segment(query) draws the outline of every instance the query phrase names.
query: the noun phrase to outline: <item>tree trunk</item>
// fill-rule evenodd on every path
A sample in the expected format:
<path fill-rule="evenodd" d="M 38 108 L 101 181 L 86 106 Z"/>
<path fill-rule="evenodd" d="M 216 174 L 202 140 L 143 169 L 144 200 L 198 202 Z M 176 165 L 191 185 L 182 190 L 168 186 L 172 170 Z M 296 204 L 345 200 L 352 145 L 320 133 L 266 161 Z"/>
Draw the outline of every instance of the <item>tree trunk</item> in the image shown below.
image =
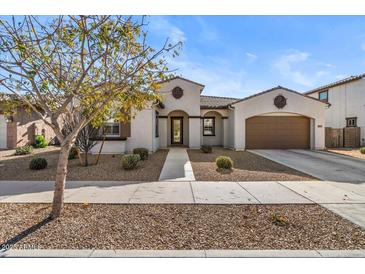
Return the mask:
<path fill-rule="evenodd" d="M 84 166 L 88 166 L 88 152 L 86 149 L 85 151 L 84 154 L 85 152 Z"/>
<path fill-rule="evenodd" d="M 55 183 L 55 187 L 52 207 L 51 218 L 53 219 L 59 217 L 61 213 L 63 205 L 64 199 L 64 191 L 66 179 L 69 152 L 71 148 L 72 144 L 67 144 L 63 146 L 62 146 L 60 151 L 59 158 L 57 166 L 57 169 Z"/>
<path fill-rule="evenodd" d="M 98 164 L 102 150 L 106 137 L 104 134 L 101 146 L 99 150 L 99 152 L 96 160 L 95 165 L 99 165 Z"/>
<path fill-rule="evenodd" d="M 81 166 L 84 166 L 84 162 L 81 155 L 80 150 L 79 148 L 75 146 L 77 153 L 77 157 L 78 155 L 79 162 Z"/>

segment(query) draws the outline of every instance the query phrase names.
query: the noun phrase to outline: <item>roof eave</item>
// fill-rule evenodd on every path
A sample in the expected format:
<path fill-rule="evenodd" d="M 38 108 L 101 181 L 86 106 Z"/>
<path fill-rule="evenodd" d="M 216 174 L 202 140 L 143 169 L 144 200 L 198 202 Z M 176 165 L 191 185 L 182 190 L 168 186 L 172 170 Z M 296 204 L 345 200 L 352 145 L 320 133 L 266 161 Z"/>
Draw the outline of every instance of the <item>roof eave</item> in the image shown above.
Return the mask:
<path fill-rule="evenodd" d="M 346 78 L 327 85 L 322 86 L 311 90 L 303 93 L 305 95 L 313 94 L 314 93 L 324 91 L 334 87 L 342 85 L 355 81 L 359 80 L 365 77 L 365 74 L 360 74 L 362 75 L 353 76 L 346 80 Z"/>
<path fill-rule="evenodd" d="M 169 82 L 176 79 L 179 79 L 192 83 L 201 87 L 201 91 L 200 89 L 201 92 L 205 87 L 206 86 L 202 84 L 188 79 L 184 78 L 180 76 L 176 76 L 159 82 L 157 83 L 161 84 L 167 82 Z"/>
<path fill-rule="evenodd" d="M 223 105 L 225 106 L 200 106 L 200 109 L 227 109 L 230 107 L 227 105 Z"/>
<path fill-rule="evenodd" d="M 294 90 L 292 90 L 282 86 L 278 86 L 258 93 L 257 93 L 239 100 L 230 104 L 231 105 L 254 98 L 271 92 L 280 89 L 282 89 L 295 94 L 302 96 L 306 98 L 311 99 L 324 104 L 329 105 L 329 103 L 325 102 L 322 101 L 316 98 L 311 97 L 301 93 Z"/>

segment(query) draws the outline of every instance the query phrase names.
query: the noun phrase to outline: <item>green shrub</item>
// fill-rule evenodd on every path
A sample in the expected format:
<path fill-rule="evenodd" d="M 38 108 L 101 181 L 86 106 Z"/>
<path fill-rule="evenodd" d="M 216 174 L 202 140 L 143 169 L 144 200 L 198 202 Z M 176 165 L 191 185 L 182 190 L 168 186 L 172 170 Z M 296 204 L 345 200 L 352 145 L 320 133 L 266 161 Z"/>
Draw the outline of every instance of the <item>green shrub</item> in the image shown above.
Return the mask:
<path fill-rule="evenodd" d="M 365 147 L 361 147 L 363 148 L 360 148 L 360 152 L 361 154 L 365 154 Z"/>
<path fill-rule="evenodd" d="M 221 169 L 231 169 L 233 166 L 233 162 L 230 157 L 224 156 L 221 156 L 217 157 L 215 161 L 218 168 Z"/>
<path fill-rule="evenodd" d="M 71 160 L 76 158 L 78 153 L 77 154 L 77 150 L 76 147 L 72 147 L 70 150 L 69 154 L 68 159 Z"/>
<path fill-rule="evenodd" d="M 134 149 L 133 150 L 133 154 L 137 154 L 139 155 L 141 160 L 146 160 L 148 157 L 149 153 L 148 149 L 144 148 L 136 148 Z"/>
<path fill-rule="evenodd" d="M 48 143 L 43 135 L 36 135 L 35 138 L 35 145 L 33 145 L 37 148 L 44 148 L 48 146 Z"/>
<path fill-rule="evenodd" d="M 204 153 L 212 153 L 212 146 L 206 145 L 202 145 L 201 147 L 201 151 Z"/>
<path fill-rule="evenodd" d="M 127 154 L 123 156 L 122 157 L 122 167 L 126 170 L 130 170 L 135 168 L 140 160 L 141 160 L 141 156 L 140 158 L 139 154 Z"/>
<path fill-rule="evenodd" d="M 15 155 L 24 155 L 31 154 L 33 150 L 33 147 L 29 145 L 27 145 L 20 147 L 16 148 Z"/>
<path fill-rule="evenodd" d="M 47 163 L 48 164 L 46 159 L 44 158 L 35 158 L 30 161 L 30 166 L 29 164 L 30 169 L 35 170 L 45 169 L 47 167 Z"/>

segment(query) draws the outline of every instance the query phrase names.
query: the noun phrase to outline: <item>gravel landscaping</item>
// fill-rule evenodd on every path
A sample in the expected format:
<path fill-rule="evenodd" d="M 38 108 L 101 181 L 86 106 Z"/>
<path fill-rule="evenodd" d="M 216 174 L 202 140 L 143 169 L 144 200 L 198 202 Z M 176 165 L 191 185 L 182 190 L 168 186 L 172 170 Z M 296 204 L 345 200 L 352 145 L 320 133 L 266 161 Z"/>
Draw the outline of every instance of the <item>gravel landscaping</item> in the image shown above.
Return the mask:
<path fill-rule="evenodd" d="M 78 159 L 69 160 L 67 180 L 76 180 L 83 181 L 87 180 L 100 181 L 109 181 L 113 180 L 120 181 L 155 181 L 159 179 L 159 176 L 169 150 L 160 150 L 148 156 L 148 160 L 140 161 L 136 169 L 127 171 L 122 168 L 121 161 L 121 155 L 101 155 L 99 162 L 97 166 L 93 165 L 86 167 L 81 166 Z M 42 149 L 34 149 L 31 155 L 15 156 L 13 151 L 1 151 L 0 156 L 0 163 L 4 166 L 0 166 L 0 180 L 40 180 L 45 181 L 50 180 L 54 180 L 56 172 L 56 167 L 58 159 L 59 147 L 49 147 Z M 29 162 L 36 157 L 43 157 L 47 159 L 48 165 L 46 169 L 40 170 L 29 170 Z M 94 163 L 97 155 L 89 155 L 89 163 Z"/>
<path fill-rule="evenodd" d="M 0 204 L 0 244 L 8 243 L 14 247 L 31 246 L 41 249 L 49 248 L 56 249 L 365 249 L 365 231 L 327 210 L 317 205 L 117 205 L 83 204 L 66 204 L 62 217 L 50 222 L 44 221 L 50 211 L 50 204 Z M 275 212 L 282 217 L 289 223 L 283 227 L 272 223 L 272 216 Z"/>
<path fill-rule="evenodd" d="M 361 154 L 360 149 L 358 148 L 335 148 L 331 149 L 327 149 L 328 152 L 340 154 L 357 158 L 365 160 L 365 154 Z"/>
<path fill-rule="evenodd" d="M 188 149 L 188 154 L 192 165 L 195 178 L 199 181 L 294 181 L 317 180 L 316 178 L 262 157 L 246 151 L 236 151 L 220 148 L 213 148 L 213 153 L 204 153 L 199 150 Z M 230 156 L 234 163 L 232 171 L 226 172 L 219 172 L 215 163 L 217 156 Z"/>

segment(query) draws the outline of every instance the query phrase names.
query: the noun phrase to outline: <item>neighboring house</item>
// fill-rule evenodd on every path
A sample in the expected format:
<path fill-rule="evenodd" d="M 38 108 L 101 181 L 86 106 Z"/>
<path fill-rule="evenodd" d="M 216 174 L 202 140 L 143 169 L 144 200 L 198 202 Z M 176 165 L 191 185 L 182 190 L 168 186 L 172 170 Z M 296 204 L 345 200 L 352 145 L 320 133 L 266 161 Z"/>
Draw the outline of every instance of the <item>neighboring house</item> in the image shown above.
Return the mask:
<path fill-rule="evenodd" d="M 242 99 L 201 95 L 205 85 L 180 77 L 176 77 L 161 84 L 160 92 L 162 99 L 160 103 L 152 104 L 141 111 L 135 113 L 135 117 L 130 122 L 125 124 L 109 121 L 106 126 L 105 142 L 99 141 L 93 150 L 94 153 L 98 152 L 103 142 L 102 153 L 120 153 L 129 152 L 138 147 L 144 147 L 151 151 L 172 146 L 183 146 L 193 148 L 199 148 L 204 145 L 220 146 L 237 150 L 254 149 L 325 149 L 324 138 L 324 114 L 328 104 L 280 86 L 271 89 Z"/>
<path fill-rule="evenodd" d="M 1 104 L 0 105 L 0 149 L 10 149 L 14 148 L 28 144 L 34 144 L 35 140 L 35 135 L 44 135 L 48 141 L 54 140 L 55 135 L 52 129 L 43 122 L 34 111 L 26 111 L 24 107 L 18 107 L 13 115 L 9 116 L 5 116 Z"/>
<path fill-rule="evenodd" d="M 305 95 L 313 97 L 329 103 L 330 107 L 325 112 L 326 142 L 326 147 L 356 147 L 365 145 L 365 73 L 357 76 L 352 76 L 345 79 L 328 84 L 312 90 L 305 93 Z"/>

